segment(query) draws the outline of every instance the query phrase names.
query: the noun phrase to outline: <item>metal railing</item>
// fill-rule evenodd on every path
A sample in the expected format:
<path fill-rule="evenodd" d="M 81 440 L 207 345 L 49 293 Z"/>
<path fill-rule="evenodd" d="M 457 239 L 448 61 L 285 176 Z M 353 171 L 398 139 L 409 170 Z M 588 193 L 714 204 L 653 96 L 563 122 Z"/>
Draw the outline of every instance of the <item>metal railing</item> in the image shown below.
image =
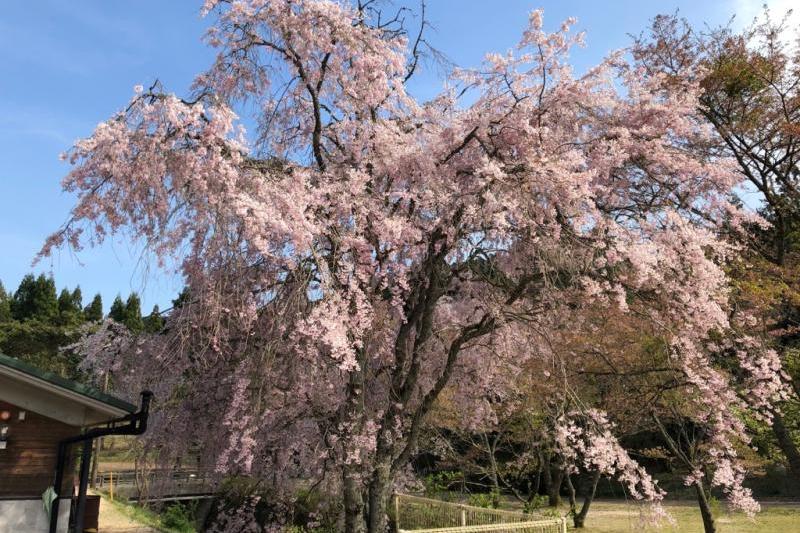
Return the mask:
<path fill-rule="evenodd" d="M 96 488 L 108 492 L 110 499 L 116 499 L 138 501 L 142 497 L 144 501 L 155 501 L 168 496 L 172 498 L 184 496 L 206 496 L 215 492 L 217 488 L 216 479 L 211 471 L 195 469 L 178 470 L 164 469 L 153 469 L 139 474 L 134 470 L 129 470 L 102 471 L 98 472 Z M 142 493 L 139 489 L 139 483 L 145 483 L 148 489 Z"/>
<path fill-rule="evenodd" d="M 566 533 L 566 518 L 545 518 L 519 512 L 477 507 L 405 494 L 394 494 L 394 511 L 398 532 L 429 533 L 507 532 L 520 533 Z"/>

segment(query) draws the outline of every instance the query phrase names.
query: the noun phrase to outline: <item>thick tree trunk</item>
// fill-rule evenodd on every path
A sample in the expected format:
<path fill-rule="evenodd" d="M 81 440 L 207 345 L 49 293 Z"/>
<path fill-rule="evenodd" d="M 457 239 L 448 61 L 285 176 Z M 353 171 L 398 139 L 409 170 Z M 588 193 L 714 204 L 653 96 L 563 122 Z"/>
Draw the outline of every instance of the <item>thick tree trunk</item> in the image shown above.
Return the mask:
<path fill-rule="evenodd" d="M 800 480 L 800 452 L 792 438 L 790 432 L 786 427 L 783 418 L 779 413 L 775 413 L 773 417 L 773 422 L 772 427 L 778 444 L 788 462 L 789 470 L 791 474 L 795 479 Z"/>
<path fill-rule="evenodd" d="M 549 495 L 551 490 L 550 488 L 553 482 L 550 467 L 550 462 L 549 455 L 540 454 L 541 471 L 544 488 L 545 493 Z"/>
<path fill-rule="evenodd" d="M 559 507 L 561 504 L 561 498 L 560 491 L 564 478 L 564 471 L 557 467 L 550 473 L 550 483 L 548 487 L 548 505 L 551 507 Z"/>
<path fill-rule="evenodd" d="M 714 518 L 712 514 L 706 494 L 701 482 L 695 483 L 695 488 L 703 522 L 705 533 L 716 533 L 716 528 Z"/>
<path fill-rule="evenodd" d="M 579 512 L 575 513 L 573 516 L 574 528 L 583 528 L 585 524 L 585 521 L 594 498 L 600 477 L 600 470 L 593 472 L 588 488 L 584 492 L 584 498 L 582 506 Z"/>
<path fill-rule="evenodd" d="M 391 485 L 391 465 L 387 460 L 376 466 L 372 479 L 369 486 L 368 497 L 368 506 L 367 527 L 368 533 L 385 533 L 387 525 L 387 518 L 386 505 L 389 497 L 389 493 Z"/>
<path fill-rule="evenodd" d="M 551 507 L 557 507 L 561 505 L 560 489 L 563 482 L 563 470 L 553 463 L 549 455 L 544 455 L 544 465 L 543 469 L 545 490 L 548 496 L 548 505 Z"/>
<path fill-rule="evenodd" d="M 364 504 L 358 467 L 346 466 L 343 473 L 343 497 L 345 521 L 345 533 L 364 533 L 366 524 L 364 514 Z"/>

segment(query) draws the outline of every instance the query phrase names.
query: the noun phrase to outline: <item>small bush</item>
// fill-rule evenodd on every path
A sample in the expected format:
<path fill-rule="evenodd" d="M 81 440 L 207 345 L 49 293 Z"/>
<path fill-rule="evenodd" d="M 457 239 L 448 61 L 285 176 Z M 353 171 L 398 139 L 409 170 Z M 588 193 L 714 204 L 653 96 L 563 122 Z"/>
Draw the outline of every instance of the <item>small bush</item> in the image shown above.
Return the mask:
<path fill-rule="evenodd" d="M 528 513 L 532 513 L 536 512 L 545 507 L 548 503 L 549 498 L 545 495 L 534 495 L 531 500 L 525 503 L 523 510 L 523 512 Z"/>
<path fill-rule="evenodd" d="M 495 507 L 494 502 L 494 496 L 490 493 L 477 493 L 475 494 L 470 494 L 468 498 L 468 505 L 475 506 L 473 507 L 491 508 Z"/>
<path fill-rule="evenodd" d="M 424 479 L 425 495 L 431 497 L 441 497 L 446 500 L 450 497 L 450 490 L 453 486 L 463 482 L 464 474 L 458 471 L 443 471 L 427 475 Z"/>
<path fill-rule="evenodd" d="M 182 533 L 195 533 L 195 529 L 193 523 L 193 513 L 191 509 L 185 506 L 179 504 L 175 504 L 166 508 L 161 514 L 161 521 L 163 526 L 174 531 Z"/>

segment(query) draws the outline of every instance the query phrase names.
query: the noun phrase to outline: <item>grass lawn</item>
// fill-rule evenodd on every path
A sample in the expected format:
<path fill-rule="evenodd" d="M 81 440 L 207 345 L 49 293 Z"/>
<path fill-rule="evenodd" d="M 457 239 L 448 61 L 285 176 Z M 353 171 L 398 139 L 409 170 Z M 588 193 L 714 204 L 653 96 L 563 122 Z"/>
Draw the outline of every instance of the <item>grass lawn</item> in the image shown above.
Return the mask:
<path fill-rule="evenodd" d="M 95 491 L 101 498 L 100 520 L 99 529 L 100 533 L 189 533 L 196 530 L 187 524 L 179 527 L 165 523 L 164 516 L 134 504 L 119 500 L 111 501 L 105 492 Z"/>
<path fill-rule="evenodd" d="M 651 528 L 643 528 L 639 521 L 638 507 L 634 504 L 601 501 L 592 504 L 586 523 L 585 533 L 599 533 L 652 531 L 689 533 L 703 533 L 702 521 L 698 508 L 688 503 L 666 503 L 665 507 L 677 522 L 674 526 L 667 525 L 659 529 Z M 762 512 L 752 521 L 742 514 L 729 514 L 722 510 L 717 515 L 716 525 L 719 533 L 761 533 L 765 532 L 784 533 L 800 533 L 800 504 L 762 504 Z"/>

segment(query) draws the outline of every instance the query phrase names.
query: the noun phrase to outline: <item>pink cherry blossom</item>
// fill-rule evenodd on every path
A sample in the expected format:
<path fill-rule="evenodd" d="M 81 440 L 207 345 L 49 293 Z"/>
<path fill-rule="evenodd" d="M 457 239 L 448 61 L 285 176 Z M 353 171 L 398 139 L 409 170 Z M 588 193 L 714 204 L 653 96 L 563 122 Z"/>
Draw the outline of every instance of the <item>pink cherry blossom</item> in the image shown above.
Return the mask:
<path fill-rule="evenodd" d="M 781 393 L 778 358 L 745 338 L 734 356 L 750 378 L 752 405 L 740 398 L 734 378 L 715 366 L 704 346 L 711 331 L 729 331 L 727 281 L 720 264 L 733 249 L 718 238 L 713 221 L 739 211 L 726 200 L 739 179 L 728 163 L 682 149 L 687 142 L 700 142 L 710 134 L 696 111 L 698 89 L 690 82 L 673 90 L 616 54 L 579 76 L 568 63 L 569 49 L 584 42 L 568 20 L 554 34 L 544 31 L 542 11 L 535 11 L 517 47 L 505 54 L 489 54 L 480 69 L 456 71 L 451 83 L 462 87 L 421 103 L 405 90 L 412 44 L 402 30 L 377 26 L 374 12 L 331 0 L 207 0 L 203 9 L 214 20 L 206 40 L 219 51 L 213 66 L 197 77 L 192 98 L 182 99 L 156 87 L 135 92 L 129 104 L 69 150 L 72 169 L 62 184 L 77 200 L 67 224 L 46 241 L 42 255 L 64 244 L 78 250 L 124 231 L 184 278 L 189 297 L 169 318 L 166 333 L 141 343 L 140 353 L 124 358 L 115 378 L 121 388 L 152 387 L 160 403 L 148 441 L 166 462 L 184 454 L 188 443 L 200 443 L 203 464 L 218 471 L 260 477 L 275 490 L 275 498 L 291 498 L 295 479 L 315 480 L 342 494 L 347 531 L 382 530 L 386 497 L 394 479 L 407 469 L 426 415 L 447 384 L 456 384 L 466 398 L 505 388 L 508 374 L 532 358 L 547 356 L 547 333 L 567 324 L 580 302 L 626 310 L 629 294 L 648 294 L 662 303 L 651 312 L 693 390 L 702 422 L 711 424 L 716 461 L 715 483 L 725 489 L 735 507 L 754 511 L 733 444 L 745 438 L 738 410 L 765 407 Z M 558 437 L 566 454 L 620 478 L 634 497 L 659 502 L 664 494 L 617 443 L 603 414 L 590 410 L 591 430 L 565 419 Z M 247 112 L 256 129 L 248 135 L 235 111 Z"/>

